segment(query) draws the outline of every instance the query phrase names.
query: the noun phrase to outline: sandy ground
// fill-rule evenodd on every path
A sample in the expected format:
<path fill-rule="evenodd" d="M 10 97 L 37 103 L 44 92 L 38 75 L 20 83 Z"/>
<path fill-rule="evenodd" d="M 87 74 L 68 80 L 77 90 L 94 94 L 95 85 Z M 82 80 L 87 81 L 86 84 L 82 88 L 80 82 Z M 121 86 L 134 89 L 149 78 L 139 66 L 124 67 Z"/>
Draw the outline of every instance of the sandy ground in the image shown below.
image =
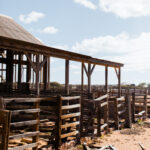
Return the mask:
<path fill-rule="evenodd" d="M 150 150 L 150 119 L 145 122 L 141 122 L 137 124 L 133 124 L 132 128 L 130 129 L 124 129 L 117 131 L 112 131 L 110 134 L 102 136 L 101 138 L 96 138 L 94 141 L 95 145 L 101 146 L 110 145 L 114 145 L 117 150 L 141 150 L 139 143 L 140 144 L 146 149 L 144 150 Z M 89 143 L 90 141 L 89 139 L 89 141 L 87 140 Z"/>

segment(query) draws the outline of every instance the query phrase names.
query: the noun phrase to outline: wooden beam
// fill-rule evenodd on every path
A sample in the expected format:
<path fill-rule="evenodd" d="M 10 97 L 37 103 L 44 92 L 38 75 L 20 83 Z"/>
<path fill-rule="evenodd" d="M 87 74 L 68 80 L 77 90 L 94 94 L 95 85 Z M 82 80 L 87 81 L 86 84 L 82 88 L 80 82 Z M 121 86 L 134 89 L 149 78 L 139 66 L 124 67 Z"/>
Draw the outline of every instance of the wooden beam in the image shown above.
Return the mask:
<path fill-rule="evenodd" d="M 91 64 L 88 64 L 88 92 L 91 93 Z"/>
<path fill-rule="evenodd" d="M 69 95 L 69 60 L 66 60 L 65 63 L 65 86 L 67 95 Z"/>
<path fill-rule="evenodd" d="M 84 63 L 82 61 L 81 68 L 81 91 L 83 91 L 84 85 Z"/>
<path fill-rule="evenodd" d="M 90 74 L 92 75 L 94 69 L 96 65 L 94 63 L 91 69 Z"/>
<path fill-rule="evenodd" d="M 5 49 L 9 49 L 17 51 L 31 53 L 36 54 L 40 54 L 50 56 L 66 59 L 82 62 L 94 64 L 105 66 L 114 67 L 122 67 L 123 65 L 124 64 L 109 61 L 100 59 L 93 58 L 89 56 L 76 53 L 63 50 L 42 45 L 35 44 L 23 41 L 12 39 L 5 37 L 0 36 L 0 47 Z M 14 43 L 16 44 L 11 44 Z"/>
<path fill-rule="evenodd" d="M 7 66 L 6 71 L 6 82 L 8 86 L 8 91 L 10 92 L 12 90 L 13 84 L 13 51 L 7 50 L 7 63 L 6 68 Z"/>
<path fill-rule="evenodd" d="M 39 71 L 40 69 L 38 68 L 38 65 L 39 65 L 39 55 L 36 55 L 36 63 L 37 63 L 37 67 L 36 67 L 36 87 L 37 87 L 37 96 L 40 96 L 40 85 L 39 85 Z M 37 68 L 38 68 L 38 69 Z M 38 69 L 39 69 L 39 70 Z"/>
<path fill-rule="evenodd" d="M 122 96 L 121 95 L 121 68 L 119 68 L 118 77 L 118 97 Z"/>
<path fill-rule="evenodd" d="M 19 56 L 18 69 L 18 89 L 22 88 L 21 87 L 21 80 L 22 70 L 22 66 L 21 62 L 22 58 L 22 54 L 20 52 Z"/>
<path fill-rule="evenodd" d="M 47 62 L 46 62 L 43 67 L 43 79 L 44 87 L 44 91 L 46 91 L 47 85 Z M 45 58 L 46 56 L 43 57 Z M 46 58 L 46 59 L 47 59 L 48 58 Z"/>
<path fill-rule="evenodd" d="M 50 87 L 50 57 L 48 57 L 47 60 L 47 67 L 48 73 L 47 71 L 48 75 L 47 74 L 48 77 L 48 90 Z"/>
<path fill-rule="evenodd" d="M 108 93 L 108 66 L 106 66 L 105 69 L 105 92 Z"/>
<path fill-rule="evenodd" d="M 27 67 L 27 73 L 26 82 L 30 84 L 31 82 L 31 65 L 29 61 L 28 60 Z M 30 60 L 31 58 L 31 54 L 29 54 Z"/>

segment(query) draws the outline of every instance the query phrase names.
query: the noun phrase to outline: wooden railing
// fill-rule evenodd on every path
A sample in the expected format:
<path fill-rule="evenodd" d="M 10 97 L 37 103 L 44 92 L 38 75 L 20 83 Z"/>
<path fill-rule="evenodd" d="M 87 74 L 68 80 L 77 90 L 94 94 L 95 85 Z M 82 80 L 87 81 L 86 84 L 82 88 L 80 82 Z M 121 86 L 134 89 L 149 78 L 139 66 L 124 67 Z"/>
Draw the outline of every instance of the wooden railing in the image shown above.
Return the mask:
<path fill-rule="evenodd" d="M 7 140 L 5 137 L 5 143 L 8 150 L 22 150 L 26 149 L 31 148 L 34 150 L 36 150 L 38 149 L 39 125 L 39 115 L 40 111 L 39 106 L 39 99 L 33 98 L 8 98 L 2 99 L 1 97 L 0 102 L 2 108 L 3 106 L 3 110 L 0 112 L 4 115 L 8 114 L 7 115 L 7 117 L 10 113 L 11 115 L 10 121 L 9 119 L 6 123 L 4 119 L 3 121 L 3 125 L 7 127 L 6 134 L 8 136 Z M 32 138 L 31 142 L 30 144 L 26 143 L 25 145 L 19 146 L 13 145 L 15 146 L 9 146 L 10 141 L 15 139 L 30 138 L 28 137 Z M 10 129 L 9 131 L 9 127 L 10 125 Z M 28 129 L 28 131 L 25 130 Z"/>
<path fill-rule="evenodd" d="M 81 128 L 82 126 L 81 132 L 82 136 L 95 136 L 95 130 L 97 131 L 96 135 L 99 136 L 101 135 L 102 131 L 104 131 L 104 129 L 107 133 L 109 128 L 109 123 L 108 121 L 109 117 L 108 112 L 109 114 L 108 105 L 108 99 L 109 95 L 107 94 L 102 96 L 101 96 L 95 99 L 83 99 L 82 114 L 82 119 Z"/>
<path fill-rule="evenodd" d="M 145 120 L 147 117 L 147 93 L 146 90 L 144 94 L 137 93 L 133 93 L 132 96 L 132 121 L 135 122 L 139 119 Z"/>

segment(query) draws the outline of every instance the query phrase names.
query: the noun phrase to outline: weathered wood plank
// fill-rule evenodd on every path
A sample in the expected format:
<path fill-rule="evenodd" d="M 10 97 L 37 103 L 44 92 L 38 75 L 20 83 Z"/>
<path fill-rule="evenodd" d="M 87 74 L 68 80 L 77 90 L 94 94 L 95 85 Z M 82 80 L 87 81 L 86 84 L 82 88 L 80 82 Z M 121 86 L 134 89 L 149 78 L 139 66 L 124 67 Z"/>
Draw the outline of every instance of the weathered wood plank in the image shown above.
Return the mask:
<path fill-rule="evenodd" d="M 31 137 L 35 136 L 41 132 L 37 131 L 35 132 L 28 132 L 23 134 L 13 135 L 14 136 L 9 136 L 9 140 L 21 138 Z"/>
<path fill-rule="evenodd" d="M 39 123 L 39 121 L 37 120 L 32 120 L 28 121 L 20 122 L 10 123 L 11 127 L 18 127 L 27 126 L 31 126 Z"/>
<path fill-rule="evenodd" d="M 100 101 L 106 98 L 108 98 L 109 95 L 107 94 L 102 96 L 101 96 L 98 98 L 94 99 L 94 101 Z"/>
<path fill-rule="evenodd" d="M 80 106 L 80 104 L 73 104 L 75 105 L 62 106 L 61 108 L 62 110 L 66 110 L 70 109 L 79 108 Z"/>
<path fill-rule="evenodd" d="M 22 145 L 24 146 L 19 146 L 12 148 L 8 148 L 8 150 L 24 150 L 30 148 L 37 147 L 38 145 L 38 143 L 31 143 L 33 144 Z"/>
<path fill-rule="evenodd" d="M 70 97 L 61 97 L 61 99 L 65 101 L 66 100 L 73 100 L 80 99 L 80 96 L 74 96 Z"/>
<path fill-rule="evenodd" d="M 16 110 L 12 111 L 12 116 L 20 115 L 25 114 L 35 113 L 40 112 L 40 109 L 26 109 L 24 110 Z"/>
<path fill-rule="evenodd" d="M 78 131 L 74 131 L 69 133 L 63 134 L 62 133 L 61 138 L 66 138 L 67 137 L 74 136 L 79 133 L 78 132 Z"/>
<path fill-rule="evenodd" d="M 65 119 L 69 118 L 76 117 L 80 116 L 82 114 L 79 112 L 77 113 L 71 113 L 66 115 L 62 115 L 61 118 L 61 119 Z"/>
<path fill-rule="evenodd" d="M 65 125 L 61 125 L 61 128 L 73 127 L 79 125 L 80 123 L 81 122 L 77 121 L 76 122 L 64 124 Z"/>

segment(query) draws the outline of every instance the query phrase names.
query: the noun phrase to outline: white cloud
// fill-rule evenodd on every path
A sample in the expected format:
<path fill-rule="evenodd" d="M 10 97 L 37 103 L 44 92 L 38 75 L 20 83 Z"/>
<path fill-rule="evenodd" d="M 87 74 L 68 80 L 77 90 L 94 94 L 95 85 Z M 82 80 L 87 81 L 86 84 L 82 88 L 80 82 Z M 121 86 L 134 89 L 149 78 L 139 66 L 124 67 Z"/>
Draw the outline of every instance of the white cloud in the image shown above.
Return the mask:
<path fill-rule="evenodd" d="M 142 33 L 137 36 L 132 36 L 126 33 L 121 33 L 115 36 L 110 36 L 112 35 L 98 37 L 91 39 L 86 39 L 80 42 L 81 43 L 76 43 L 72 48 L 72 50 L 78 52 L 83 53 L 87 55 L 91 55 L 94 57 L 98 57 L 102 59 L 112 60 L 113 61 L 117 61 L 125 64 L 125 65 L 124 69 L 127 71 L 143 71 L 150 70 L 149 63 L 150 65 L 150 33 Z"/>
<path fill-rule="evenodd" d="M 106 12 L 113 13 L 118 16 L 122 18 L 137 17 L 143 16 L 147 16 L 150 15 L 150 0 L 99 0 L 99 4 L 101 9 Z"/>
<path fill-rule="evenodd" d="M 83 5 L 83 6 L 93 10 L 97 9 L 97 6 L 90 1 L 88 0 L 74 0 L 74 2 L 79 4 Z"/>
<path fill-rule="evenodd" d="M 29 24 L 33 22 L 37 22 L 37 21 L 45 16 L 45 14 L 40 12 L 32 11 L 32 12 L 26 15 L 22 14 L 19 16 L 19 20 L 22 22 L 26 24 Z"/>
<path fill-rule="evenodd" d="M 48 26 L 50 27 L 45 27 L 44 29 L 40 31 L 41 33 L 50 34 L 54 34 L 58 32 L 58 29 L 52 26 Z"/>
<path fill-rule="evenodd" d="M 45 34 L 56 34 L 59 30 L 56 28 L 52 26 L 47 26 L 49 27 L 46 27 L 42 29 L 36 29 L 38 30 L 34 29 L 30 29 L 31 32 L 35 32 Z"/>

